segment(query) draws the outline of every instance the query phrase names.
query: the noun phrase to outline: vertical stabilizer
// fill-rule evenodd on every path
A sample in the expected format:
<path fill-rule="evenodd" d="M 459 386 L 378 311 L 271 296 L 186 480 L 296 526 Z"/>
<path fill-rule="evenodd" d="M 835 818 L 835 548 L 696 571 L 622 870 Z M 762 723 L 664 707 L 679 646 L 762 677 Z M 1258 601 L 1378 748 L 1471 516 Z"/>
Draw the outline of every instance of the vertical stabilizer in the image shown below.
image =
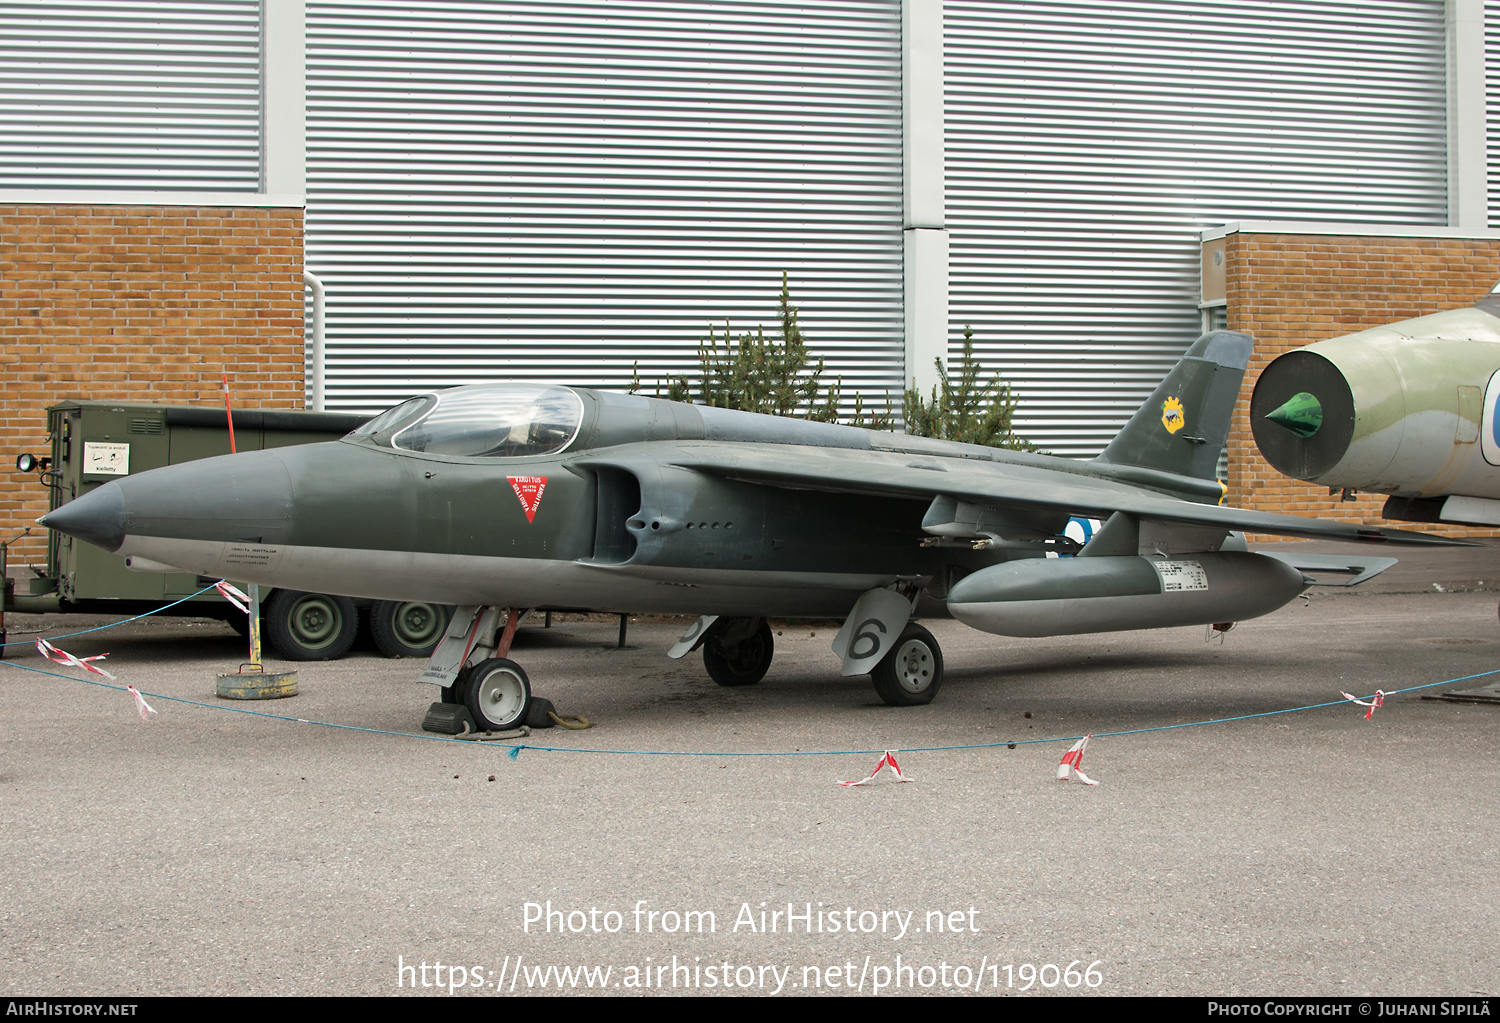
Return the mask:
<path fill-rule="evenodd" d="M 1218 456 L 1227 438 L 1232 413 L 1253 346 L 1252 337 L 1243 333 L 1216 330 L 1199 338 L 1098 458 L 1100 462 L 1144 467 L 1201 479 L 1215 479 Z"/>

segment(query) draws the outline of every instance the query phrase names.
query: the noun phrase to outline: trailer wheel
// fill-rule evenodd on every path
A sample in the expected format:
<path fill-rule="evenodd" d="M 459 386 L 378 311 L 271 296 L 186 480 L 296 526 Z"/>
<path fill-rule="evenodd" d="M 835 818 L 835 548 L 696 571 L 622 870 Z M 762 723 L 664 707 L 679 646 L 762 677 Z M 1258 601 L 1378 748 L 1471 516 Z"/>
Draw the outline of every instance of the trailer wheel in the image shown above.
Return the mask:
<path fill-rule="evenodd" d="M 337 659 L 345 654 L 353 643 L 358 624 L 358 611 L 348 597 L 278 589 L 265 607 L 264 618 L 266 638 L 275 651 L 287 660 L 304 661 Z"/>
<path fill-rule="evenodd" d="M 387 657 L 429 658 L 445 633 L 452 610 L 449 606 L 420 602 L 375 601 L 370 608 L 370 628 L 376 647 Z"/>

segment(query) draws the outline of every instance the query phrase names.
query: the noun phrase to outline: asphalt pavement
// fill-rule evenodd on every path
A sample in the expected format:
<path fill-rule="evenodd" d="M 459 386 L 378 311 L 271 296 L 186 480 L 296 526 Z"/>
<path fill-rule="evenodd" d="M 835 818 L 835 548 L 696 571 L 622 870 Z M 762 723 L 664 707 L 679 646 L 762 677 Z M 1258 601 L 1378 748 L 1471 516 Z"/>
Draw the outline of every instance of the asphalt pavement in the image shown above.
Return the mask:
<path fill-rule="evenodd" d="M 513 652 L 540 694 L 597 723 L 589 731 L 538 730 L 513 760 L 506 745 L 440 741 L 417 727 L 434 690 L 414 682 L 421 665 L 362 652 L 337 662 L 298 664 L 301 694 L 253 705 L 215 699 L 213 677 L 243 660 L 242 642 L 222 623 L 158 618 L 58 642 L 79 657 L 108 651 L 106 667 L 144 692 L 159 714 L 142 723 L 128 693 L 15 668 L 14 664 L 83 676 L 12 646 L 0 675 L 0 975 L 6 995 L 315 994 L 731 993 L 765 995 L 877 993 L 1466 995 L 1497 992 L 1500 901 L 1494 896 L 1500 708 L 1393 696 L 1368 723 L 1353 704 L 1197 727 L 1102 735 L 1269 712 L 1500 670 L 1496 595 L 1431 587 L 1433 579 L 1483 578 L 1470 555 L 1415 574 L 1408 593 L 1322 591 L 1214 639 L 1198 628 L 1040 640 L 1009 640 L 934 621 L 948 671 L 936 703 L 903 710 L 881 705 L 866 678 L 839 678 L 827 626 L 781 624 L 775 665 L 759 686 L 716 687 L 697 660 L 664 657 L 681 624 L 638 621 L 619 651 L 613 622 L 566 620 L 521 629 Z M 73 631 L 96 619 L 10 615 L 12 641 Z M 1096 732 L 1082 766 L 1098 787 L 1054 779 L 1067 737 Z M 882 749 L 945 748 L 897 755 L 911 782 L 838 787 L 871 772 Z"/>

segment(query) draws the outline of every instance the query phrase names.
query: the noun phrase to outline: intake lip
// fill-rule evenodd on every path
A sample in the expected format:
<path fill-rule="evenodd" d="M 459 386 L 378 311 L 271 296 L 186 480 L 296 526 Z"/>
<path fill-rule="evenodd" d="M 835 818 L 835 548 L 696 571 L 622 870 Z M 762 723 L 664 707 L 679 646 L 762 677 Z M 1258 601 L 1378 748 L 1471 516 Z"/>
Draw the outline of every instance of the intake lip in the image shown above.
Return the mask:
<path fill-rule="evenodd" d="M 126 533 L 126 506 L 124 494 L 119 481 L 113 481 L 42 516 L 38 521 L 43 526 L 82 540 L 111 552 L 118 550 L 123 544 Z"/>
<path fill-rule="evenodd" d="M 1250 423 L 1254 440 L 1262 455 L 1279 472 L 1299 480 L 1315 480 L 1335 467 L 1344 458 L 1353 439 L 1356 417 L 1351 387 L 1340 369 L 1323 355 L 1304 349 L 1286 353 L 1267 366 L 1256 382 L 1250 405 Z M 1272 417 L 1299 396 L 1316 404 L 1322 416 L 1315 432 L 1303 435 Z"/>

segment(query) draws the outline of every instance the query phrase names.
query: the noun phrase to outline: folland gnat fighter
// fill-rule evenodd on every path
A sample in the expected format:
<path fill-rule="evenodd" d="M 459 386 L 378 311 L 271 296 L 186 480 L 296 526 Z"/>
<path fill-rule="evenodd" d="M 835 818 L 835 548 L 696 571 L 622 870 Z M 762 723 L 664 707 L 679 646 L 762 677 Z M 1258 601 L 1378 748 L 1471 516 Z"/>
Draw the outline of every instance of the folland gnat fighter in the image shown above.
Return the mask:
<path fill-rule="evenodd" d="M 393 408 L 340 441 L 211 458 L 120 478 L 46 515 L 43 524 L 124 555 L 143 570 L 174 569 L 291 589 L 455 605 L 449 628 L 418 680 L 440 685 L 444 702 L 464 702 L 481 728 L 501 731 L 524 719 L 530 694 L 529 677 L 507 654 L 516 624 L 531 609 L 560 609 L 700 616 L 670 653 L 679 657 L 699 648 L 711 678 L 729 687 L 757 683 L 773 661 L 771 618 L 843 618 L 832 647 L 844 675 L 870 674 L 880 698 L 892 705 L 927 704 L 939 690 L 944 666 L 938 642 L 914 618 L 945 613 L 990 634 L 1030 637 L 1230 622 L 1263 615 L 1289 602 L 1312 582 L 1301 569 L 1335 569 L 1364 579 L 1394 562 L 1390 558 L 1276 557 L 1246 552 L 1241 531 L 1359 542 L 1452 543 L 1413 533 L 1222 507 L 1215 466 L 1252 347 L 1249 336 L 1222 330 L 1200 338 L 1098 458 L 1080 461 L 565 386 L 480 384 L 423 394 Z M 1063 534 L 1073 515 L 1105 521 L 1082 546 Z"/>

